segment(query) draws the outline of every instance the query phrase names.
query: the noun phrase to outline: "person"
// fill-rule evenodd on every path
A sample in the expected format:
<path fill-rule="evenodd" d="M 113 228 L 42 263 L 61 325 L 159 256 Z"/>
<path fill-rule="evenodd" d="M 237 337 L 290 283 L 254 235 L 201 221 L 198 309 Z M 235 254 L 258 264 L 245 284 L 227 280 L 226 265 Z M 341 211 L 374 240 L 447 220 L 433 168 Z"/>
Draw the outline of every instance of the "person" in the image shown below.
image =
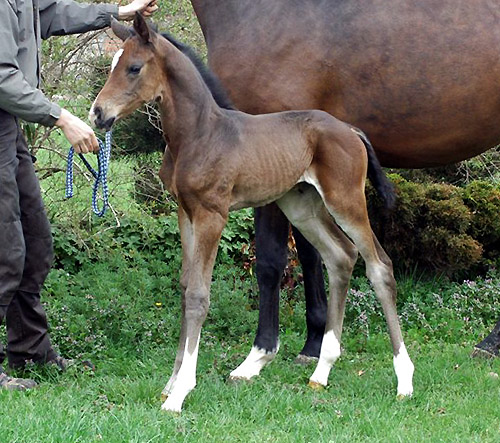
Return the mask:
<path fill-rule="evenodd" d="M 64 370 L 67 361 L 56 353 L 50 342 L 46 315 L 40 301 L 40 291 L 51 266 L 53 253 L 50 226 L 42 201 L 39 184 L 28 147 L 19 125 L 19 119 L 60 128 L 77 153 L 86 153 L 98 150 L 98 141 L 92 129 L 83 121 L 47 98 L 40 88 L 40 41 L 54 35 L 65 35 L 101 29 L 110 25 L 112 16 L 123 20 L 132 18 L 137 11 L 148 17 L 157 10 L 157 0 L 134 0 L 123 6 L 111 4 L 85 4 L 67 0 L 1 0 L 0 5 L 0 289 L 0 326 L 6 320 L 7 336 L 7 346 L 6 351 L 0 343 L 0 366 L 7 357 L 10 368 L 23 368 L 27 361 L 43 364 L 55 364 Z M 36 383 L 31 380 L 11 377 L 0 367 L 0 389 L 23 390 L 34 387 Z"/>

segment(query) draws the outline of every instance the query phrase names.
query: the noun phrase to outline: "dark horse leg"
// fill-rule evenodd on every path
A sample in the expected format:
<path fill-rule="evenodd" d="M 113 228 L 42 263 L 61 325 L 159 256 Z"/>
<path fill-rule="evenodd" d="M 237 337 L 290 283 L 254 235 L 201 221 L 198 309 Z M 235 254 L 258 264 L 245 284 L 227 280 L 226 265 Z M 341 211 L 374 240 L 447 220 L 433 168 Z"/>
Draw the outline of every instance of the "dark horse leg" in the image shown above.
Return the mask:
<path fill-rule="evenodd" d="M 500 319 L 492 331 L 484 340 L 477 344 L 473 353 L 473 356 L 498 357 L 500 349 Z"/>
<path fill-rule="evenodd" d="M 256 269 L 260 296 L 259 307 L 259 321 L 254 346 L 269 352 L 276 352 L 278 345 L 279 323 L 279 294 L 280 284 L 287 261 L 287 244 L 289 228 L 289 221 L 274 203 L 265 207 L 255 209 L 256 256 L 257 260 Z"/>
<path fill-rule="evenodd" d="M 296 243 L 298 257 L 302 267 L 304 282 L 304 288 L 306 303 L 306 313 L 307 335 L 306 342 L 297 360 L 300 363 L 307 363 L 310 357 L 319 357 L 323 336 L 325 332 L 327 309 L 327 299 L 325 290 L 323 270 L 321 256 L 317 251 L 303 236 L 297 229 L 293 228 L 293 233 Z"/>
<path fill-rule="evenodd" d="M 274 203 L 262 208 L 256 208 L 255 213 L 256 247 L 257 265 L 256 269 L 260 295 L 258 329 L 252 350 L 244 362 L 230 374 L 232 379 L 249 379 L 259 374 L 261 369 L 274 358 L 278 349 L 279 321 L 279 292 L 281 280 L 287 261 L 287 244 L 289 229 L 289 221 Z M 320 350 L 326 319 L 326 298 L 319 255 L 300 234 L 298 240 L 296 236 L 298 253 L 302 264 L 306 291 L 306 318 L 308 329 L 308 335 L 306 343 L 301 353 L 310 357 L 318 357 Z M 314 269 L 309 269 L 310 265 L 315 265 Z"/>

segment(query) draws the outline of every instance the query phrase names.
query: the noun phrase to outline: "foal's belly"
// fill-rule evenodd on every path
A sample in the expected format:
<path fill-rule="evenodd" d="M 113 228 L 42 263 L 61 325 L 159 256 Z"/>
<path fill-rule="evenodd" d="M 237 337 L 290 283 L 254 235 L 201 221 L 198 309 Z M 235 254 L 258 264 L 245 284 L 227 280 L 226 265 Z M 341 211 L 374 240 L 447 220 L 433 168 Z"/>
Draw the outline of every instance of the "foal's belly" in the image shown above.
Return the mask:
<path fill-rule="evenodd" d="M 295 186 L 304 172 L 310 165 L 314 154 L 315 146 L 304 136 L 304 132 L 299 129 L 302 123 L 283 122 L 280 114 L 252 118 L 252 123 L 256 123 L 255 127 L 249 126 L 249 134 L 245 139 L 250 141 L 244 144 L 241 151 L 239 161 L 239 171 L 235 179 L 231 200 L 230 211 L 247 207 L 257 207 L 266 205 L 278 199 Z M 277 125 L 271 125 L 274 131 L 267 131 L 267 126 L 259 124 L 264 120 L 270 122 L 279 121 Z"/>
<path fill-rule="evenodd" d="M 264 206 L 277 200 L 293 188 L 300 179 L 300 174 L 298 177 L 285 180 L 281 176 L 281 180 L 277 183 L 272 183 L 272 181 L 264 179 L 259 182 L 253 180 L 241 185 L 237 186 L 233 189 L 230 207 L 230 211 L 236 210 L 249 207 L 257 207 Z"/>

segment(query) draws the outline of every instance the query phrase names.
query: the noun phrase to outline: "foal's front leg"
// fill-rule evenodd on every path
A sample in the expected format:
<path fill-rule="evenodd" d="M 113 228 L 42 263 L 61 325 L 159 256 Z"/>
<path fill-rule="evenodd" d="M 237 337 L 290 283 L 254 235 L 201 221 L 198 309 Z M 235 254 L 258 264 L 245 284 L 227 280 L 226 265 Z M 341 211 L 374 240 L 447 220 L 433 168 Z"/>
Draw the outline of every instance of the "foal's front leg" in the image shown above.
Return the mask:
<path fill-rule="evenodd" d="M 182 328 L 179 349 L 180 359 L 176 359 L 176 364 L 181 363 L 177 374 L 169 388 L 170 392 L 162 407 L 164 411 L 180 412 L 186 395 L 196 386 L 196 368 L 201 328 L 207 314 L 209 305 L 209 294 L 213 268 L 222 231 L 228 217 L 216 212 L 208 211 L 197 207 L 191 220 L 185 221 L 192 231 L 192 255 L 183 253 L 183 261 L 190 258 L 187 268 L 188 272 L 183 275 L 187 280 L 183 303 L 183 311 Z M 183 248 L 187 246 L 183 239 Z"/>
<path fill-rule="evenodd" d="M 189 272 L 194 252 L 194 238 L 192 224 L 182 206 L 179 206 L 178 213 L 178 220 L 181 237 L 182 251 L 182 265 L 180 281 L 182 309 L 181 328 L 180 338 L 172 375 L 163 390 L 161 396 L 162 401 L 166 401 L 171 392 L 176 381 L 179 370 L 183 361 L 186 339 L 185 304 L 186 306 L 185 294 L 189 278 Z"/>

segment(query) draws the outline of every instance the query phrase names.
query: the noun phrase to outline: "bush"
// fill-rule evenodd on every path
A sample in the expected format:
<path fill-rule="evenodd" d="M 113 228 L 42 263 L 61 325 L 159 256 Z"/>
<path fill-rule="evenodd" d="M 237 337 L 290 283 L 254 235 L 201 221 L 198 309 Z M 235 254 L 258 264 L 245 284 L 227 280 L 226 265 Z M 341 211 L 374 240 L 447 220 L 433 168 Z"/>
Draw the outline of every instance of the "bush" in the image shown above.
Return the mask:
<path fill-rule="evenodd" d="M 496 186 L 490 183 L 483 181 L 476 181 L 471 183 L 463 189 L 461 193 L 464 203 L 469 209 L 473 215 L 469 229 L 470 234 L 482 244 L 484 249 L 484 259 L 495 263 L 500 257 L 500 189 Z"/>
<path fill-rule="evenodd" d="M 426 184 L 410 182 L 398 175 L 392 173 L 391 178 L 395 185 L 398 198 L 396 208 L 388 215 L 375 197 L 373 189 L 368 187 L 369 210 L 373 226 L 384 247 L 397 267 L 408 270 L 416 267 L 451 274 L 467 270 L 481 270 L 494 263 L 499 257 L 497 250 L 500 238 L 500 220 L 498 216 L 500 209 L 500 189 L 491 183 L 480 181 L 474 181 L 462 188 L 447 184 Z"/>

